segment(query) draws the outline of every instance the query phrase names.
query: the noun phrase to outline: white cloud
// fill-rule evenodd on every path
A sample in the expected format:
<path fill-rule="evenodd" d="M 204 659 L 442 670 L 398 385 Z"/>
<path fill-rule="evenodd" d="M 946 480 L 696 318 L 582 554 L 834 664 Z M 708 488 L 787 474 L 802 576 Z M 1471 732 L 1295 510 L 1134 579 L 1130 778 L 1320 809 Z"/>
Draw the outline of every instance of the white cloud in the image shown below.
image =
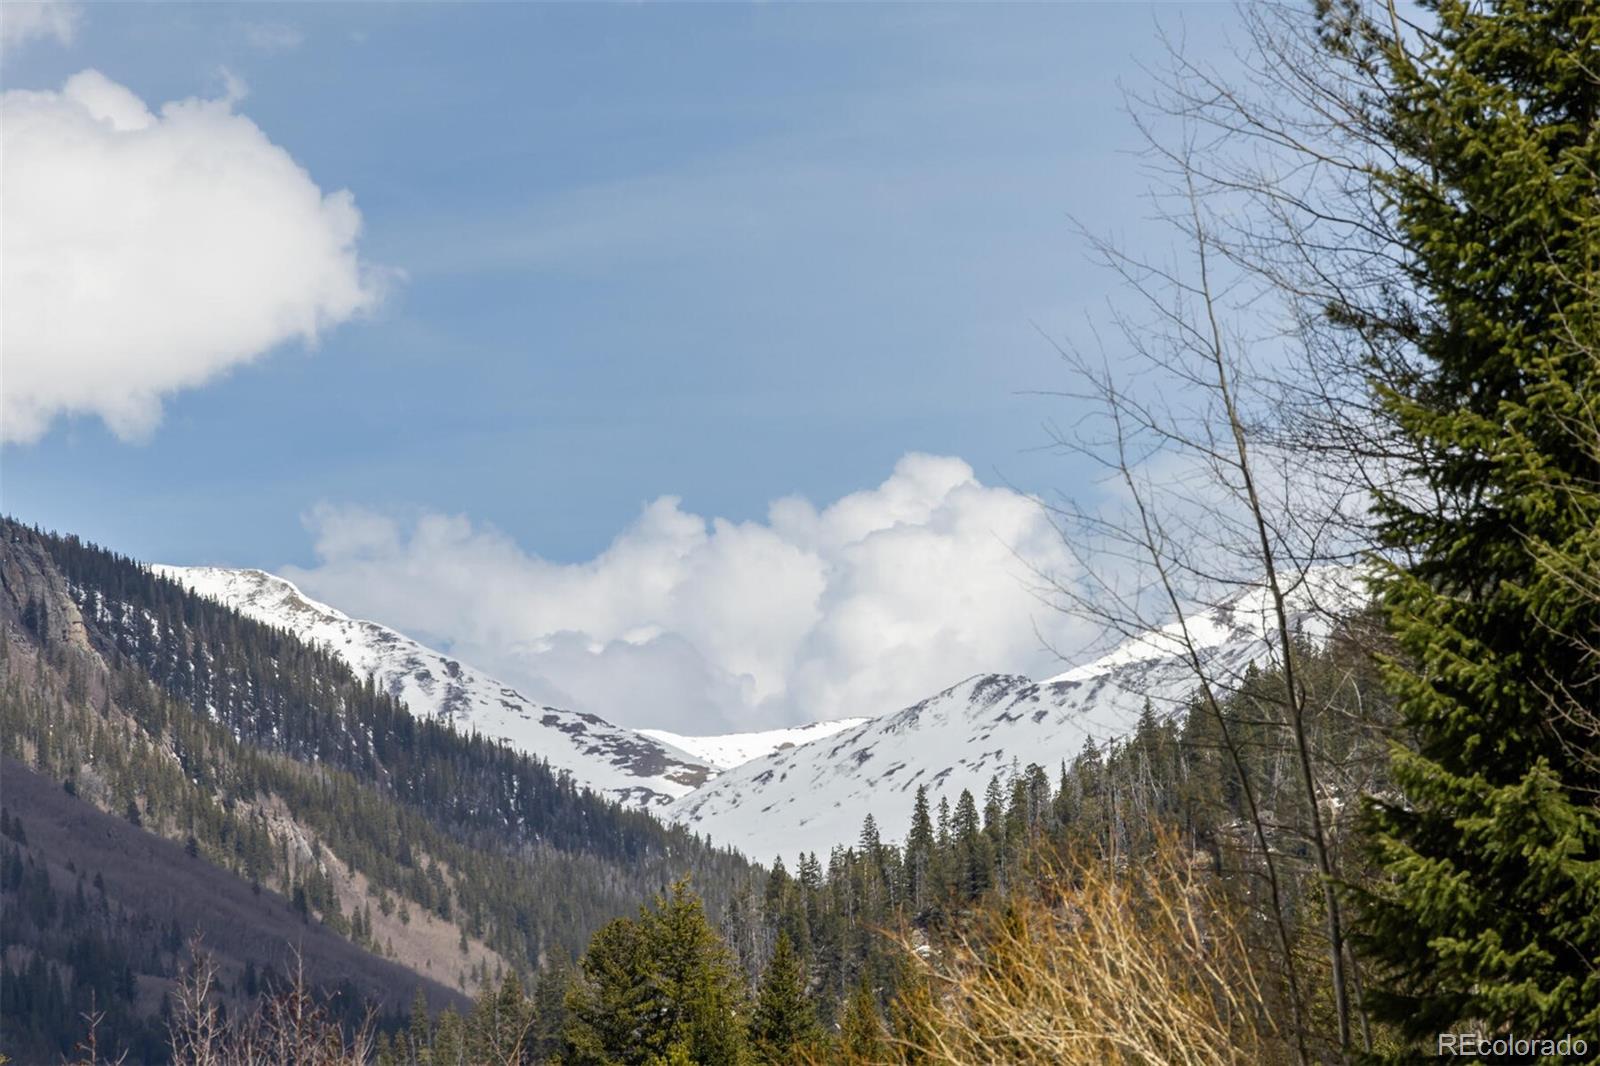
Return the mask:
<path fill-rule="evenodd" d="M 983 483 L 958 459 L 912 454 L 880 485 L 819 508 L 795 496 L 774 501 L 765 522 L 737 523 L 690 514 L 672 497 L 657 499 L 596 558 L 579 564 L 553 564 L 463 517 L 428 514 L 408 525 L 361 508 L 320 507 L 309 517 L 319 565 L 283 571 L 310 594 L 352 612 L 450 645 L 457 654 L 537 697 L 590 710 L 622 723 L 686 731 L 754 728 L 898 709 L 978 671 L 1039 673 L 1057 666 L 1040 644 L 1040 632 L 1069 646 L 1082 634 L 1082 626 L 1039 605 L 1030 566 L 1066 575 L 1068 558 L 1037 500 Z"/>
<path fill-rule="evenodd" d="M 30 41 L 45 38 L 53 38 L 62 45 L 71 44 L 82 16 L 82 5 L 68 0 L 47 0 L 43 2 L 7 1 L 0 4 L 0 54 L 8 53 Z"/>
<path fill-rule="evenodd" d="M 124 439 L 147 435 L 160 421 L 163 395 L 202 383 L 293 338 L 313 343 L 322 331 L 376 305 L 382 275 L 359 259 L 356 244 L 362 219 L 348 190 L 324 194 L 306 171 L 234 107 L 241 89 L 231 78 L 225 99 L 180 99 L 152 112 L 134 92 L 91 69 L 71 77 L 60 91 L 9 91 L 0 96 L 0 121 L 4 124 L 3 276 L 0 362 L 4 372 L 0 439 L 25 442 L 39 438 L 59 414 L 95 414 Z"/>

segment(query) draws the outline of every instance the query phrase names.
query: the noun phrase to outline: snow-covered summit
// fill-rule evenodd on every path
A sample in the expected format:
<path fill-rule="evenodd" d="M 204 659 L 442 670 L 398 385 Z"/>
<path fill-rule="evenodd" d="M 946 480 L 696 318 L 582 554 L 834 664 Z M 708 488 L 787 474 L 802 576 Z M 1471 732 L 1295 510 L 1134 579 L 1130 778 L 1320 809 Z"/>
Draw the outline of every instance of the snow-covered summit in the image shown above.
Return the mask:
<path fill-rule="evenodd" d="M 379 623 L 355 619 L 305 596 L 292 583 L 262 571 L 158 566 L 156 571 L 252 617 L 324 646 L 404 702 L 415 714 L 446 718 L 462 728 L 499 738 L 572 774 L 575 782 L 661 814 L 761 860 L 853 842 L 865 813 L 873 813 L 885 840 L 901 839 L 909 825 L 913 794 L 919 785 L 953 800 L 963 788 L 981 792 L 991 776 L 1032 762 L 1051 767 L 1075 756 L 1089 737 L 1101 741 L 1130 732 L 1147 700 L 1159 713 L 1177 710 L 1196 690 L 1184 635 L 1213 677 L 1224 683 L 1274 656 L 1277 630 L 1266 591 L 1249 587 L 1219 606 L 1124 640 L 1108 653 L 1040 682 L 1008 674 L 976 674 L 910 707 L 874 718 L 853 718 L 788 729 L 705 737 L 619 728 L 595 715 L 534 704 L 516 690 Z M 1315 639 L 1326 634 L 1326 618 L 1362 601 L 1358 578 L 1351 570 L 1314 571 L 1289 597 L 1293 627 Z"/>
<path fill-rule="evenodd" d="M 1188 645 L 1203 655 L 1242 642 L 1276 639 L 1277 620 L 1270 591 L 1263 585 L 1252 585 L 1226 598 L 1217 606 L 1123 640 L 1108 653 L 1047 679 L 1044 684 L 1095 677 L 1114 669 L 1145 662 L 1155 662 L 1183 656 Z M 1323 639 L 1327 633 L 1328 619 L 1363 601 L 1360 571 L 1332 565 L 1310 570 L 1284 590 L 1292 627 L 1312 639 Z"/>
<path fill-rule="evenodd" d="M 572 775 L 574 782 L 632 805 L 656 808 L 692 790 L 715 772 L 707 762 L 658 739 L 613 725 L 596 715 L 535 704 L 514 689 L 379 623 L 354 618 L 308 597 L 287 580 L 259 570 L 200 567 L 156 566 L 153 571 L 259 621 L 288 631 L 305 641 L 322 645 L 347 663 L 358 676 L 372 675 L 379 686 L 403 702 L 415 715 L 450 720 L 460 729 L 499 739 Z"/>
<path fill-rule="evenodd" d="M 688 753 L 720 771 L 727 770 L 776 751 L 793 747 L 830 736 L 866 722 L 867 718 L 855 717 L 815 723 L 797 727 L 716 735 L 686 736 L 663 730 L 645 729 L 638 732 Z"/>
<path fill-rule="evenodd" d="M 1051 769 L 1078 754 L 1089 737 L 1101 741 L 1131 732 L 1147 700 L 1158 714 L 1177 711 L 1196 689 L 1196 679 L 1181 642 L 1182 627 L 1171 625 L 1126 640 L 1108 654 L 1039 683 L 1018 675 L 990 674 L 972 676 L 914 705 L 793 748 L 776 751 L 729 770 L 665 809 L 668 817 L 762 861 L 853 843 L 866 813 L 872 813 L 885 840 L 902 840 L 909 827 L 915 790 L 925 784 L 931 797 L 957 797 L 963 788 L 980 795 L 991 777 L 1034 762 Z M 1274 655 L 1276 625 L 1265 592 L 1250 588 L 1218 607 L 1187 619 L 1190 638 L 1209 675 L 1224 684 Z M 1289 598 L 1293 627 L 1314 638 L 1326 634 L 1325 611 L 1337 612 L 1360 602 L 1358 585 L 1350 571 L 1318 571 Z"/>

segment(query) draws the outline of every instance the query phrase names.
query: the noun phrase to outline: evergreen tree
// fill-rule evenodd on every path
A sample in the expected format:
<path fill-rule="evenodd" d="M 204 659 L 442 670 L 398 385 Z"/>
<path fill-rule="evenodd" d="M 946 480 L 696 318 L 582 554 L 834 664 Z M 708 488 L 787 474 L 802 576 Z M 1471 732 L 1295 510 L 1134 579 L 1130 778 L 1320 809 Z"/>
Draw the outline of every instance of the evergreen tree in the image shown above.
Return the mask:
<path fill-rule="evenodd" d="M 989 849 L 979 821 L 976 803 L 970 791 L 964 789 L 959 797 L 952 820 L 952 834 L 955 853 L 955 871 L 961 893 L 968 900 L 977 898 L 990 884 Z"/>
<path fill-rule="evenodd" d="M 705 917 L 703 906 L 684 878 L 643 915 L 651 966 L 651 1018 L 655 1030 L 668 1044 L 681 1046 L 699 1066 L 736 1066 L 744 1052 L 743 992 L 730 952 Z"/>
<path fill-rule="evenodd" d="M 862 1064 L 884 1062 L 889 1055 L 885 1029 L 872 988 L 863 980 L 857 986 L 849 1000 L 841 1022 L 838 1043 L 846 1062 Z"/>
<path fill-rule="evenodd" d="M 559 958 L 537 974 L 533 991 L 534 1028 L 531 1052 L 534 1062 L 546 1062 L 554 1058 L 561 1050 L 561 1035 L 565 1026 L 565 998 L 571 986 L 572 976 L 569 966 Z"/>
<path fill-rule="evenodd" d="M 532 1006 L 524 994 L 519 978 L 514 970 L 508 970 L 497 987 L 486 981 L 482 987 L 468 1026 L 467 1045 L 471 1061 L 515 1066 L 531 1059 L 530 1048 L 533 1025 Z"/>
<path fill-rule="evenodd" d="M 388 1031 L 380 1031 L 377 1037 L 375 1048 L 376 1054 L 375 1061 L 378 1066 L 401 1066 L 402 1061 L 396 1053 Z"/>
<path fill-rule="evenodd" d="M 807 983 L 804 963 L 786 934 L 780 934 L 758 991 L 749 1026 L 750 1042 L 758 1060 L 765 1063 L 794 1062 L 797 1053 L 810 1047 L 821 1034 L 813 1004 L 807 993 Z"/>
<path fill-rule="evenodd" d="M 434 1032 L 431 1053 L 431 1066 L 465 1066 L 469 1063 L 467 1047 L 467 1035 L 464 1021 L 454 1008 L 447 1007 L 439 1016 Z"/>
<path fill-rule="evenodd" d="M 876 820 L 872 813 L 868 812 L 864 817 L 858 840 L 858 852 L 867 861 L 875 863 L 881 861 L 882 842 Z"/>
<path fill-rule="evenodd" d="M 409 1024 L 404 1037 L 406 1055 L 403 1060 L 410 1066 L 432 1066 L 432 1026 L 426 997 L 420 986 L 414 995 L 410 1008 Z"/>
<path fill-rule="evenodd" d="M 566 999 L 565 1058 L 569 1063 L 596 1066 L 669 1060 L 674 1053 L 704 1066 L 733 1066 L 744 1054 L 743 990 L 730 952 L 707 922 L 702 905 L 683 880 L 633 920 L 617 919 L 597 932 L 581 962 L 583 979 L 575 982 Z"/>
<path fill-rule="evenodd" d="M 1388 673 L 1416 746 L 1395 754 L 1391 771 L 1404 797 L 1371 805 L 1371 848 L 1386 876 L 1364 898 L 1364 948 L 1385 969 L 1377 1006 L 1417 1038 L 1466 1022 L 1527 1038 L 1600 1033 L 1600 773 L 1594 741 L 1600 695 L 1593 656 L 1600 612 L 1593 581 L 1600 568 L 1600 461 L 1594 409 L 1600 390 L 1600 83 L 1600 22 L 1592 5 L 1553 0 L 1439 1 L 1437 27 L 1412 56 L 1391 51 L 1388 124 L 1400 161 L 1377 179 L 1410 253 L 1411 305 L 1381 322 L 1357 322 L 1415 351 L 1408 376 L 1380 390 L 1379 400 L 1417 457 L 1404 486 L 1381 491 L 1377 504 L 1383 545 L 1396 557 L 1379 588 L 1403 654 Z"/>
<path fill-rule="evenodd" d="M 918 785 L 914 801 L 912 823 L 906 839 L 904 872 L 906 882 L 904 896 L 916 915 L 924 914 L 928 904 L 928 881 L 936 844 L 925 785 Z"/>
<path fill-rule="evenodd" d="M 1003 820 L 1005 793 L 999 775 L 995 774 L 990 779 L 985 789 L 985 799 L 983 809 L 983 829 L 997 844 L 1003 837 Z"/>

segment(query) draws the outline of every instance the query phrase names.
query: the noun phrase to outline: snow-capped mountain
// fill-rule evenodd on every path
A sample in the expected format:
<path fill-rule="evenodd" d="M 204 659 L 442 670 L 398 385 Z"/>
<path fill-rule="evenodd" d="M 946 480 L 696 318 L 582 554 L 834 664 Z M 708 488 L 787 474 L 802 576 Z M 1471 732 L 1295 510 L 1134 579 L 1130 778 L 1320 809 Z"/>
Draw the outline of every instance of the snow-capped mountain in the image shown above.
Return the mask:
<path fill-rule="evenodd" d="M 728 770 L 765 755 L 827 737 L 862 724 L 869 719 L 857 717 L 814 723 L 799 727 L 704 736 L 686 736 L 663 730 L 645 729 L 638 732 L 689 754 L 719 771 Z"/>
<path fill-rule="evenodd" d="M 1108 654 L 1039 683 L 1018 675 L 990 674 L 971 677 L 915 705 L 794 748 L 780 750 L 727 771 L 665 809 L 666 816 L 762 861 L 812 850 L 825 856 L 835 845 L 854 843 L 865 815 L 872 813 L 884 840 L 901 841 L 909 827 L 915 790 L 925 784 L 932 799 L 969 789 L 979 796 L 993 775 L 1035 762 L 1050 769 L 1078 754 L 1089 737 L 1102 741 L 1130 732 L 1147 700 L 1158 713 L 1175 711 L 1197 689 L 1194 674 L 1183 652 L 1182 627 L 1172 624 L 1125 641 Z M 1275 622 L 1265 593 L 1250 589 L 1218 608 L 1188 618 L 1188 631 L 1212 678 L 1227 681 L 1274 654 Z M 1326 633 L 1325 614 L 1359 603 L 1358 583 L 1348 570 L 1320 570 L 1289 600 L 1296 626 L 1314 639 Z"/>
<path fill-rule="evenodd" d="M 596 715 L 538 705 L 511 688 L 382 624 L 352 618 L 304 595 L 290 582 L 260 570 L 158 566 L 152 570 L 261 622 L 287 630 L 303 640 L 325 646 L 361 676 L 372 675 L 380 687 L 404 702 L 414 715 L 449 719 L 460 729 L 496 738 L 548 762 L 553 770 L 569 772 L 576 783 L 638 807 L 660 807 L 706 781 L 715 772 L 707 762 L 662 741 L 609 723 Z"/>

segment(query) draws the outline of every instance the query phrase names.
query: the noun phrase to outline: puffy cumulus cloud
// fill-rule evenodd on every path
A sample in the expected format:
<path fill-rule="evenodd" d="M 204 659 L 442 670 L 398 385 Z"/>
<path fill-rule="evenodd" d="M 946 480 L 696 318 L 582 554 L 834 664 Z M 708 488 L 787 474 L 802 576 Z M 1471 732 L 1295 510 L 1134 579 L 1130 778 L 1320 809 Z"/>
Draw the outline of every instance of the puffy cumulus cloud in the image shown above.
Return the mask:
<path fill-rule="evenodd" d="M 82 16 L 82 6 L 69 0 L 45 0 L 39 3 L 28 0 L 8 0 L 0 5 L 0 55 L 6 54 L 33 40 L 53 37 L 59 44 L 71 44 Z"/>
<path fill-rule="evenodd" d="M 232 81 L 226 98 L 172 101 L 153 113 L 134 92 L 90 69 L 71 77 L 60 91 L 7 91 L 0 98 L 0 121 L 5 128 L 3 223 L 3 327 L 0 331 L 0 368 L 4 372 L 0 440 L 36 440 L 59 414 L 94 413 L 125 439 L 148 434 L 159 421 L 163 395 L 201 383 L 292 338 L 313 342 L 322 330 L 376 305 L 383 277 L 357 257 L 360 215 L 348 190 L 325 194 L 289 154 L 234 108 L 240 89 Z"/>
<path fill-rule="evenodd" d="M 1034 593 L 1037 570 L 1069 577 L 1070 560 L 1037 500 L 979 482 L 966 462 L 912 453 L 882 484 L 819 508 L 796 496 L 774 501 L 764 523 L 698 517 L 669 496 L 654 501 L 593 560 L 561 565 L 530 554 L 502 534 L 458 516 L 427 514 L 407 524 L 364 509 L 321 507 L 308 516 L 319 564 L 284 572 L 311 594 L 352 612 L 449 645 L 459 655 L 541 699 L 590 710 L 622 723 L 692 732 L 758 728 L 898 709 L 978 671 L 1040 673 L 1057 668 L 1040 635 L 1057 645 L 1074 643 L 1079 625 L 1043 607 Z"/>

